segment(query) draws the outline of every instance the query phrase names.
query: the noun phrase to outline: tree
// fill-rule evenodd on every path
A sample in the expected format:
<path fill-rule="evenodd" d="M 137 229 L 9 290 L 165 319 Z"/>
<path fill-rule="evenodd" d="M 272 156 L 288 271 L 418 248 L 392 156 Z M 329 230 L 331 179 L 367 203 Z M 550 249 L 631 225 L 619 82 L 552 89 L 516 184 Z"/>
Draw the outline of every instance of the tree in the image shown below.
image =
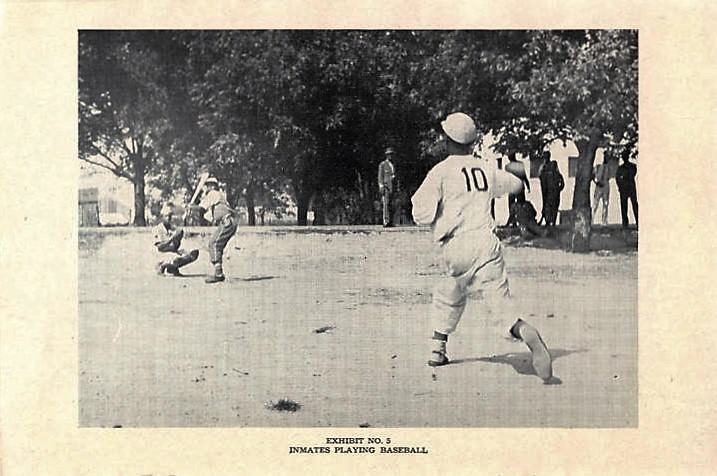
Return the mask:
<path fill-rule="evenodd" d="M 161 32 L 81 31 L 79 38 L 79 159 L 111 171 L 116 175 L 130 181 L 134 187 L 134 226 L 146 226 L 145 209 L 145 179 L 159 153 L 159 144 L 171 126 L 166 111 L 168 101 L 166 72 L 162 66 L 164 56 L 160 45 L 166 45 L 165 39 L 166 35 Z"/>
<path fill-rule="evenodd" d="M 289 39 L 299 60 L 297 64 L 297 83 L 304 86 L 289 111 L 290 123 L 300 131 L 310 146 L 311 153 L 302 155 L 309 165 L 299 167 L 301 188 L 300 203 L 314 198 L 315 225 L 324 223 L 330 204 L 338 202 L 333 197 L 350 196 L 361 212 L 342 214 L 353 223 L 373 222 L 373 204 L 378 195 L 375 177 L 377 167 L 387 146 L 394 146 L 397 150 L 397 169 L 400 181 L 411 186 L 420 184 L 422 167 L 415 167 L 414 162 L 420 157 L 419 146 L 422 132 L 429 121 L 421 88 L 421 65 L 433 52 L 438 34 L 406 31 L 324 31 L 320 32 L 293 32 Z M 309 208 L 300 206 L 299 223 L 306 223 L 301 211 Z"/>
<path fill-rule="evenodd" d="M 630 30 L 599 30 L 582 32 L 539 31 L 530 32 L 518 58 L 512 60 L 508 68 L 514 73 L 507 78 L 509 113 L 514 119 L 505 123 L 501 130 L 506 138 L 528 134 L 548 143 L 555 139 L 574 140 L 579 152 L 579 162 L 575 184 L 573 204 L 574 219 L 572 247 L 574 251 L 584 252 L 589 250 L 592 218 L 590 203 L 590 178 L 597 149 L 601 147 L 634 147 L 637 140 L 637 76 L 638 72 L 637 32 Z"/>
<path fill-rule="evenodd" d="M 221 180 L 227 184 L 227 196 L 232 206 L 237 206 L 241 200 L 246 206 L 250 225 L 255 225 L 257 200 L 263 202 L 268 192 L 282 188 L 284 180 L 277 144 L 280 133 L 282 103 L 291 90 L 293 60 L 287 60 L 288 51 L 284 50 L 286 32 L 264 31 L 205 31 L 185 35 L 184 40 L 189 53 L 187 77 L 195 107 L 199 110 L 197 125 L 208 138 L 208 145 L 204 157 L 207 167 Z"/>

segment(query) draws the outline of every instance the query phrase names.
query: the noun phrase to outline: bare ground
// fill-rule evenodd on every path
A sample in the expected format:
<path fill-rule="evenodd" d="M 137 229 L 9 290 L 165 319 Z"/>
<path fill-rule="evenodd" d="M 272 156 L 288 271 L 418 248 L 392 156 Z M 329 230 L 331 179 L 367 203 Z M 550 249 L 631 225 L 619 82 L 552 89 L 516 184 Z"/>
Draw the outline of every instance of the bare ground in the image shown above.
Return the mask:
<path fill-rule="evenodd" d="M 584 256 L 562 252 L 559 241 L 537 240 L 531 247 L 518 242 L 505 248 L 513 293 L 527 319 L 541 330 L 554 358 L 555 380 L 545 386 L 533 372 L 526 347 L 503 339 L 504 330 L 493 329 L 480 302 L 472 302 L 450 344 L 451 365 L 433 370 L 426 366 L 430 334 L 430 295 L 441 269 L 427 234 L 413 229 L 345 228 L 317 230 L 276 229 L 259 232 L 244 230 L 229 245 L 225 268 L 229 280 L 212 286 L 203 282 L 211 267 L 203 250 L 198 261 L 184 268 L 185 278 L 156 276 L 150 235 L 141 231 L 80 233 L 79 415 L 81 427 L 631 427 L 637 426 L 637 252 L 609 233 L 598 236 L 602 250 Z M 189 233 L 184 246 L 204 249 L 202 233 Z"/>

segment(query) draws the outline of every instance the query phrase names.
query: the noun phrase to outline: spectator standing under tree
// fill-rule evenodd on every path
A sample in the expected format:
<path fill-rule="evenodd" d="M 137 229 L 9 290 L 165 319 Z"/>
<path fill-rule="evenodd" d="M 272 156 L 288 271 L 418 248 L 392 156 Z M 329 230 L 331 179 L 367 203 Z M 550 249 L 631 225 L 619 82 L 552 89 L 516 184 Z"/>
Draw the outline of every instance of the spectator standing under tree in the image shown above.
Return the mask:
<path fill-rule="evenodd" d="M 623 229 L 627 228 L 629 223 L 628 216 L 628 199 L 631 203 L 636 225 L 638 225 L 638 205 L 636 193 L 636 186 L 635 177 L 637 173 L 636 165 L 630 162 L 630 152 L 627 148 L 622 155 L 623 163 L 617 168 L 615 180 L 619 190 L 622 220 L 622 225 Z"/>
<path fill-rule="evenodd" d="M 596 217 L 598 207 L 602 202 L 602 225 L 606 226 L 608 222 L 608 217 L 609 195 L 610 190 L 609 183 L 610 177 L 607 162 L 607 156 L 603 156 L 603 162 L 595 167 L 593 171 L 593 180 L 596 184 L 594 192 L 592 215 Z"/>
<path fill-rule="evenodd" d="M 540 225 L 545 221 L 546 213 L 546 209 L 545 209 L 547 201 L 546 194 L 547 188 L 544 183 L 544 177 L 547 172 L 547 166 L 550 161 L 551 155 L 549 151 L 544 151 L 541 157 L 542 161 L 539 167 L 538 172 L 538 176 L 540 181 L 541 187 L 541 196 L 542 200 L 541 217 L 538 223 Z"/>
<path fill-rule="evenodd" d="M 560 203 L 560 195 L 564 187 L 564 179 L 559 170 L 557 162 L 553 160 L 550 160 L 543 165 L 540 174 L 541 191 L 543 196 L 542 216 L 541 221 L 544 219 L 547 228 L 549 232 L 555 227 Z"/>
<path fill-rule="evenodd" d="M 383 227 L 389 227 L 393 226 L 393 208 L 391 203 L 393 196 L 393 183 L 395 176 L 395 168 L 391 160 L 395 152 L 393 148 L 389 147 L 385 152 L 386 158 L 379 164 L 378 171 L 378 184 L 382 202 Z"/>

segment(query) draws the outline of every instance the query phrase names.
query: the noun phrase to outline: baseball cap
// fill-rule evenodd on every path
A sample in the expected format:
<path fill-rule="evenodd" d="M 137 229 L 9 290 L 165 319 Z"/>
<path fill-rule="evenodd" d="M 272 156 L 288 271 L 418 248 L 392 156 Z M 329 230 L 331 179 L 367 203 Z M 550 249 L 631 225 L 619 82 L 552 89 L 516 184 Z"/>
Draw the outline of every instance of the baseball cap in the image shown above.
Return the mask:
<path fill-rule="evenodd" d="M 451 139 L 455 142 L 461 144 L 471 144 L 477 140 L 477 133 L 476 126 L 472 118 L 461 112 L 457 112 L 449 115 L 441 124 L 443 130 L 447 135 Z"/>

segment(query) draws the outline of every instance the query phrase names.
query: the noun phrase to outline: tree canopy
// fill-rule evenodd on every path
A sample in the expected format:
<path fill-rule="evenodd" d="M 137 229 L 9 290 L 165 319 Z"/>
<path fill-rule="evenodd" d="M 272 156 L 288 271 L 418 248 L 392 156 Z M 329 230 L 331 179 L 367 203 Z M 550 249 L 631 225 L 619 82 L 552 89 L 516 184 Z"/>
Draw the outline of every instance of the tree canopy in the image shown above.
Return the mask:
<path fill-rule="evenodd" d="M 209 170 L 225 183 L 233 206 L 245 205 L 252 221 L 255 207 L 263 209 L 278 206 L 277 198 L 289 192 L 298 207 L 298 224 L 307 224 L 307 212 L 313 208 L 316 223 L 341 220 L 352 223 L 373 223 L 376 219 L 376 169 L 388 145 L 396 149 L 398 191 L 406 202 L 432 164 L 440 158 L 439 123 L 449 113 L 460 110 L 474 117 L 482 131 L 498 138 L 495 148 L 501 154 L 538 155 L 552 140 L 575 141 L 584 160 L 576 184 L 576 208 L 582 208 L 596 147 L 635 149 L 637 140 L 637 32 L 628 30 L 550 31 L 269 30 L 148 32 L 144 31 L 80 32 L 80 158 L 103 166 L 139 185 L 141 175 L 152 176 L 151 185 L 167 191 L 190 187 L 199 170 Z"/>

